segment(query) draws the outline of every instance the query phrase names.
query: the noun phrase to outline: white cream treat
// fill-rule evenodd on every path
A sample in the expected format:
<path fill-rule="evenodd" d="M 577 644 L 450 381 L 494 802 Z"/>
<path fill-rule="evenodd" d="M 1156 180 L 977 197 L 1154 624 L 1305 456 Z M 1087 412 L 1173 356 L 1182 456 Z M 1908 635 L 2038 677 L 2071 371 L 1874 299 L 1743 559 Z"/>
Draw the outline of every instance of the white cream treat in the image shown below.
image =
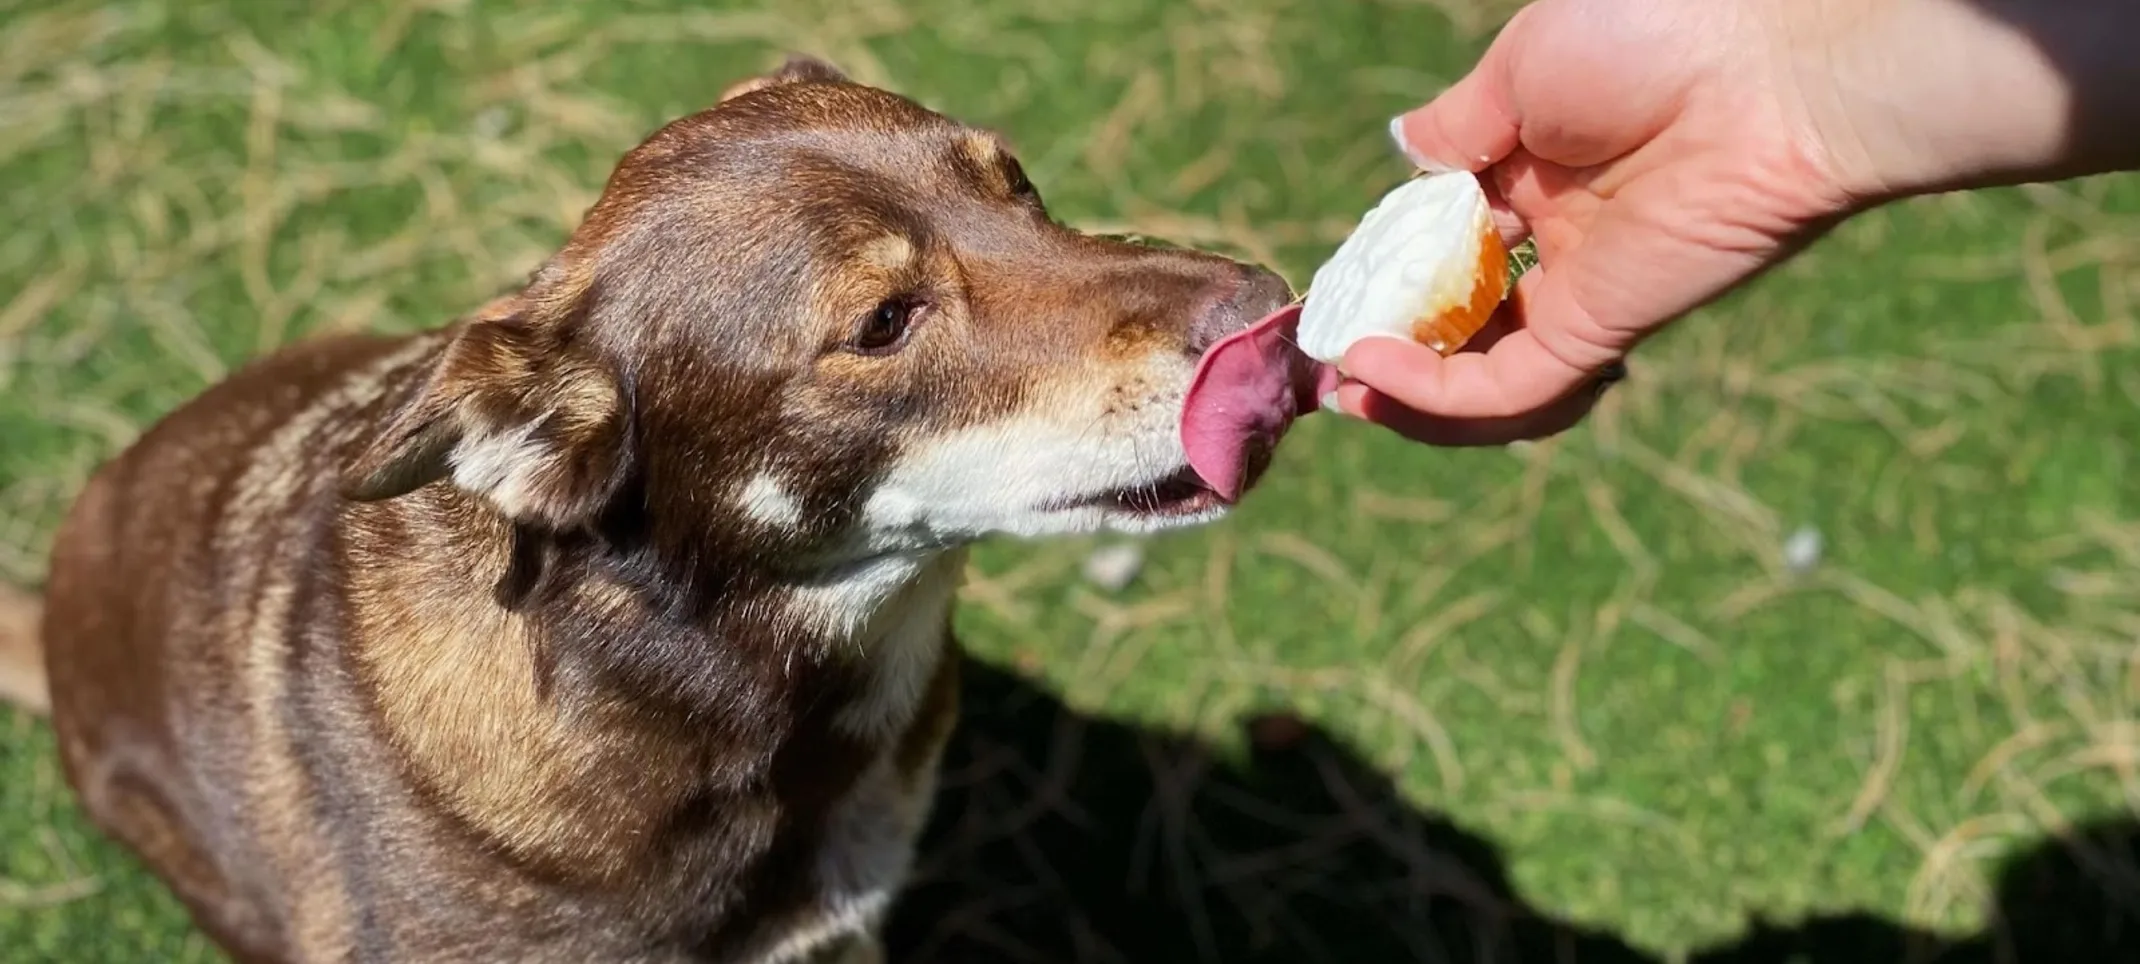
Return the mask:
<path fill-rule="evenodd" d="M 1374 334 L 1417 341 L 1444 355 L 1455 352 L 1484 325 L 1506 293 L 1507 253 L 1492 222 L 1488 199 L 1474 174 L 1464 171 L 1417 176 L 1385 195 L 1313 277 L 1304 301 L 1297 336 L 1302 351 L 1320 362 L 1336 364 L 1353 344 Z"/>

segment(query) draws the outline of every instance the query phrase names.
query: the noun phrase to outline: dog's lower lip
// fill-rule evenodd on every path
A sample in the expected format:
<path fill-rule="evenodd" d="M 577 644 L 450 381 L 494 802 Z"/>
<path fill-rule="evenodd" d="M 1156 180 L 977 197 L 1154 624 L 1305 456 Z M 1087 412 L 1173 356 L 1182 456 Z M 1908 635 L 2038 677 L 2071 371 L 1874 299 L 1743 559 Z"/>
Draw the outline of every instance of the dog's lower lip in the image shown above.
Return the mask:
<path fill-rule="evenodd" d="M 1222 505 L 1222 499 L 1191 469 L 1184 467 L 1152 483 L 1109 491 L 1074 501 L 1070 507 L 1100 507 L 1142 516 L 1163 517 L 1194 515 Z"/>

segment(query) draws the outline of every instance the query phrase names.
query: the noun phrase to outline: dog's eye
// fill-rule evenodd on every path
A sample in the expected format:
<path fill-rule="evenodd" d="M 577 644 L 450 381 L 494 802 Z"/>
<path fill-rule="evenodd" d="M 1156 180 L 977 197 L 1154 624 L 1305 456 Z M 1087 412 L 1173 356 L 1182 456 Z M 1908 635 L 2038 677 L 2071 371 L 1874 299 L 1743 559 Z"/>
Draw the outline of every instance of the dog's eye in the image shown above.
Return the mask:
<path fill-rule="evenodd" d="M 882 302 L 869 315 L 862 319 L 848 344 L 850 349 L 860 354 L 871 355 L 889 354 L 903 347 L 915 321 L 924 308 L 925 304 L 909 298 L 894 298 Z"/>

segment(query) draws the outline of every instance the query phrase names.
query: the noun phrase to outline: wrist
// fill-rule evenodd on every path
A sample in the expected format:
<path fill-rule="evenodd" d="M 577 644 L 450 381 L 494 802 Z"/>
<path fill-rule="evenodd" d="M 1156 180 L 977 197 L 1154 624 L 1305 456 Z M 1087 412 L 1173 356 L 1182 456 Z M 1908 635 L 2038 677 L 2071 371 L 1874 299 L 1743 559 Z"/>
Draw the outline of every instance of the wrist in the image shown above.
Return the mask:
<path fill-rule="evenodd" d="M 1910 195 L 2101 173 L 2140 162 L 2140 64 L 2123 51 L 2140 33 L 2140 4 L 2119 0 L 1814 0 L 1800 4 L 1790 61 L 1815 132 L 1841 190 L 1870 205 Z"/>

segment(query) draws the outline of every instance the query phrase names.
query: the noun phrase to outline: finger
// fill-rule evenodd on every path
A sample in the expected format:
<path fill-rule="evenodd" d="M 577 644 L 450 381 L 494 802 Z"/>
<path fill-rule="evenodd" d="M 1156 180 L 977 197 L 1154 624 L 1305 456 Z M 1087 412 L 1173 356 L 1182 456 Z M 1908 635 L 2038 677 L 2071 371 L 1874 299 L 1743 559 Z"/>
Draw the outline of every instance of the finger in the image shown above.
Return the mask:
<path fill-rule="evenodd" d="M 1469 419 L 1519 417 L 1541 410 L 1577 388 L 1624 354 L 1631 341 L 1601 327 L 1576 300 L 1559 274 L 1543 264 L 1520 279 L 1512 308 L 1517 314 L 1516 326 L 1482 352 L 1459 352 L 1446 358 L 1416 342 L 1392 337 L 1363 338 L 1346 353 L 1341 367 L 1347 375 L 1418 411 L 1442 417 Z"/>
<path fill-rule="evenodd" d="M 1592 171 L 1572 169 L 1544 161 L 1527 149 L 1520 148 L 1489 171 L 1494 188 L 1511 212 L 1527 212 L 1531 217 L 1523 223 L 1530 240 L 1535 242 L 1541 262 L 1550 263 L 1583 244 L 1589 231 L 1600 221 L 1605 200 L 1589 187 Z"/>
<path fill-rule="evenodd" d="M 1481 171 L 1512 152 L 1521 141 L 1518 121 L 1510 95 L 1507 34 L 1502 35 L 1469 73 L 1427 104 L 1391 120 L 1391 134 L 1399 149 L 1419 168 L 1432 172 L 1462 170 Z"/>
<path fill-rule="evenodd" d="M 1445 358 L 1417 343 L 1390 338 L 1368 338 L 1347 351 L 1342 368 L 1348 375 L 1411 409 L 1441 418 L 1484 419 L 1524 416 L 1544 408 L 1581 385 L 1588 373 L 1565 363 L 1543 349 L 1533 332 L 1518 328 L 1500 339 L 1484 352 L 1461 352 Z"/>
<path fill-rule="evenodd" d="M 1440 417 L 1415 410 L 1359 382 L 1342 383 L 1336 393 L 1339 410 L 1383 427 L 1413 441 L 1444 447 L 1474 447 L 1503 445 L 1518 441 L 1542 439 L 1567 431 L 1587 417 L 1624 370 L 1617 369 L 1593 379 L 1591 383 L 1538 410 L 1521 416 L 1469 419 Z"/>
<path fill-rule="evenodd" d="M 1496 168 L 1494 176 L 1480 177 L 1480 185 L 1487 199 L 1491 218 L 1504 247 L 1515 248 L 1530 237 L 1531 231 L 1528 225 L 1509 203 L 1500 184 L 1500 169 Z"/>

